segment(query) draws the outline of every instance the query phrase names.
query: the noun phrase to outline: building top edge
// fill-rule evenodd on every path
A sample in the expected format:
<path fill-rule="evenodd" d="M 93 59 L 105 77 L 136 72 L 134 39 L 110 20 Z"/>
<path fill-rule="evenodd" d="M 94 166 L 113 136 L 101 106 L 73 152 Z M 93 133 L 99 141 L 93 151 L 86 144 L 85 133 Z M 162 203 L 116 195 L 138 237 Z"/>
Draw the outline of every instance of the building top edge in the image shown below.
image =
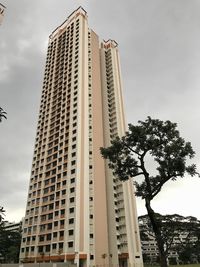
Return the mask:
<path fill-rule="evenodd" d="M 54 30 L 49 37 L 51 39 L 57 34 L 59 30 L 63 28 L 78 14 L 80 14 L 78 13 L 85 15 L 83 16 L 87 16 L 87 12 L 85 10 L 82 6 L 80 6 L 70 14 L 65 21 Z"/>
<path fill-rule="evenodd" d="M 106 40 L 103 40 L 102 47 L 107 49 L 111 47 L 114 48 L 114 47 L 118 47 L 118 43 L 114 40 L 110 39 Z"/>

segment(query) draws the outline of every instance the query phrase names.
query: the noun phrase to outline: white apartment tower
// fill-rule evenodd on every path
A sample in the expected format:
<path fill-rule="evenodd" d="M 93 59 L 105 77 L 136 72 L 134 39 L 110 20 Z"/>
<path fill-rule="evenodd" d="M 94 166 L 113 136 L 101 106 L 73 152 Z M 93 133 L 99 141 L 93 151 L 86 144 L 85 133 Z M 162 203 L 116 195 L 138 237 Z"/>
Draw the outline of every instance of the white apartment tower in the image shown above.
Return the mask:
<path fill-rule="evenodd" d="M 141 249 L 135 201 L 134 190 L 131 181 L 121 182 L 113 176 L 100 154 L 100 147 L 109 146 L 111 140 L 118 135 L 123 136 L 126 127 L 124 115 L 120 66 L 117 42 L 112 40 L 100 42 L 95 32 L 88 28 L 87 12 L 81 7 L 76 10 L 50 35 L 49 40 L 36 139 L 32 167 L 20 254 L 20 259 L 26 262 L 53 262 L 60 261 L 77 264 L 77 266 L 142 266 Z"/>

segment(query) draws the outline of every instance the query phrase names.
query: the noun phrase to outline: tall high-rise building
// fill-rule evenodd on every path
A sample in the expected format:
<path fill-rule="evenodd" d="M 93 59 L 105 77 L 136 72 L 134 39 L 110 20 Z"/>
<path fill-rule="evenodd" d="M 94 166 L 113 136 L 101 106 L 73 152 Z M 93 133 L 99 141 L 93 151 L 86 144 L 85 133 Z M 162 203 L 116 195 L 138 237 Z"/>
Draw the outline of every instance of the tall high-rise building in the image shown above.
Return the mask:
<path fill-rule="evenodd" d="M 112 40 L 100 42 L 95 32 L 88 27 L 87 13 L 81 7 L 76 10 L 50 35 L 49 40 L 39 116 L 29 189 L 21 247 L 20 259 L 29 262 L 38 261 L 62 261 L 75 263 L 79 266 L 129 266 L 142 266 L 141 249 L 133 185 L 131 181 L 121 182 L 113 176 L 106 163 L 100 155 L 100 147 L 107 147 L 113 138 L 123 135 L 126 129 L 122 96 L 122 87 L 118 47 L 117 43 Z"/>
<path fill-rule="evenodd" d="M 6 7 L 2 4 L 0 2 L 0 25 L 1 25 L 4 17 L 5 9 Z"/>

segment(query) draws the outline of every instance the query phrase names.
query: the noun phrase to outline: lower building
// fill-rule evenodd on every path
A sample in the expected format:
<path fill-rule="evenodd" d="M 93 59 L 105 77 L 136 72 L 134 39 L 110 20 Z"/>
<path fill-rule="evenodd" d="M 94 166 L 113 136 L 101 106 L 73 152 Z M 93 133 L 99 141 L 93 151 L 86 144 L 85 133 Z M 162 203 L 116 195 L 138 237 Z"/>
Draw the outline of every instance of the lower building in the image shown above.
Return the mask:
<path fill-rule="evenodd" d="M 176 214 L 172 215 L 167 215 L 163 216 L 159 214 L 156 215 L 160 217 L 159 218 L 161 227 L 161 232 L 164 234 L 165 250 L 168 246 L 167 258 L 168 264 L 173 265 L 184 263 L 198 263 L 200 259 L 199 247 L 200 247 L 199 237 L 198 237 L 200 229 L 200 222 L 195 218 L 190 216 L 186 217 L 181 216 Z M 139 217 L 139 225 L 141 237 L 142 251 L 144 263 L 149 264 L 154 264 L 159 262 L 159 252 L 156 239 L 154 233 L 152 229 L 148 215 L 144 215 Z"/>
<path fill-rule="evenodd" d="M 18 222 L 19 223 L 14 222 L 10 222 L 6 221 L 3 223 L 3 226 L 4 230 L 9 231 L 13 231 L 22 232 L 22 221 Z"/>

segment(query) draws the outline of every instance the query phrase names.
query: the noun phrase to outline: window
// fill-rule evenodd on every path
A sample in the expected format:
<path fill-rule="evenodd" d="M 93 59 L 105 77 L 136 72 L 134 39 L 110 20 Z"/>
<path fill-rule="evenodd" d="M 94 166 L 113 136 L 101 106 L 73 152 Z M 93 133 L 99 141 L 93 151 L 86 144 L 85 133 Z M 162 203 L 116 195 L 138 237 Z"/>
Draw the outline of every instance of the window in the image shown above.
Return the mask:
<path fill-rule="evenodd" d="M 65 220 L 61 220 L 60 223 L 61 226 L 63 226 L 65 222 Z"/>
<path fill-rule="evenodd" d="M 61 202 L 62 205 L 66 204 L 65 203 L 65 199 L 62 199 Z"/>
<path fill-rule="evenodd" d="M 47 226 L 48 231 L 49 230 L 52 229 L 52 223 L 49 223 Z"/>
<path fill-rule="evenodd" d="M 73 178 L 69 181 L 71 181 L 71 183 L 75 183 L 75 178 Z"/>
<path fill-rule="evenodd" d="M 68 241 L 68 246 L 69 248 L 73 247 L 73 242 L 71 240 L 69 243 Z"/>
<path fill-rule="evenodd" d="M 70 193 L 71 193 L 75 192 L 75 188 L 73 187 L 71 188 L 70 189 Z"/>
<path fill-rule="evenodd" d="M 52 244 L 52 249 L 56 249 L 57 245 L 58 244 Z"/>
<path fill-rule="evenodd" d="M 74 230 L 72 229 L 71 228 L 68 232 L 69 236 L 73 235 L 74 234 Z"/>
<path fill-rule="evenodd" d="M 46 245 L 46 252 L 50 252 L 50 245 Z"/>
<path fill-rule="evenodd" d="M 66 189 L 62 190 L 62 195 L 65 195 L 66 194 L 66 190 L 64 190 Z"/>
<path fill-rule="evenodd" d="M 45 241 L 44 240 L 44 235 L 40 235 L 42 236 L 39 236 L 39 242 Z"/>
<path fill-rule="evenodd" d="M 57 236 L 57 232 L 54 232 L 53 234 L 53 238 L 56 238 Z"/>
<path fill-rule="evenodd" d="M 46 240 L 51 240 L 51 234 L 47 234 Z"/>
<path fill-rule="evenodd" d="M 54 208 L 54 204 L 53 203 L 49 205 L 49 210 L 50 210 Z"/>
<path fill-rule="evenodd" d="M 69 213 L 74 213 L 74 207 L 73 207 L 69 209 Z"/>
<path fill-rule="evenodd" d="M 43 252 L 43 246 L 39 246 L 38 249 L 39 254 L 40 253 Z"/>
<path fill-rule="evenodd" d="M 63 208 L 61 211 L 61 215 L 64 215 L 65 214 L 65 210 Z"/>
<path fill-rule="evenodd" d="M 75 173 L 75 169 L 72 169 L 71 172 L 71 174 L 74 174 Z"/>
<path fill-rule="evenodd" d="M 77 156 L 76 155 L 76 152 L 74 152 L 70 155 L 73 157 Z"/>
<path fill-rule="evenodd" d="M 60 237 L 64 237 L 64 231 L 60 231 Z"/>
<path fill-rule="evenodd" d="M 51 183 L 54 183 L 55 181 L 55 177 L 51 178 Z"/>
<path fill-rule="evenodd" d="M 63 249 L 63 243 L 59 243 L 59 249 Z"/>
<path fill-rule="evenodd" d="M 70 203 L 73 203 L 75 200 L 75 198 L 73 197 L 70 198 Z"/>
<path fill-rule="evenodd" d="M 53 213 L 49 213 L 51 214 L 48 214 L 48 220 L 53 219 Z"/>
<path fill-rule="evenodd" d="M 73 224 L 74 222 L 74 218 L 70 218 L 69 220 L 69 224 Z"/>

